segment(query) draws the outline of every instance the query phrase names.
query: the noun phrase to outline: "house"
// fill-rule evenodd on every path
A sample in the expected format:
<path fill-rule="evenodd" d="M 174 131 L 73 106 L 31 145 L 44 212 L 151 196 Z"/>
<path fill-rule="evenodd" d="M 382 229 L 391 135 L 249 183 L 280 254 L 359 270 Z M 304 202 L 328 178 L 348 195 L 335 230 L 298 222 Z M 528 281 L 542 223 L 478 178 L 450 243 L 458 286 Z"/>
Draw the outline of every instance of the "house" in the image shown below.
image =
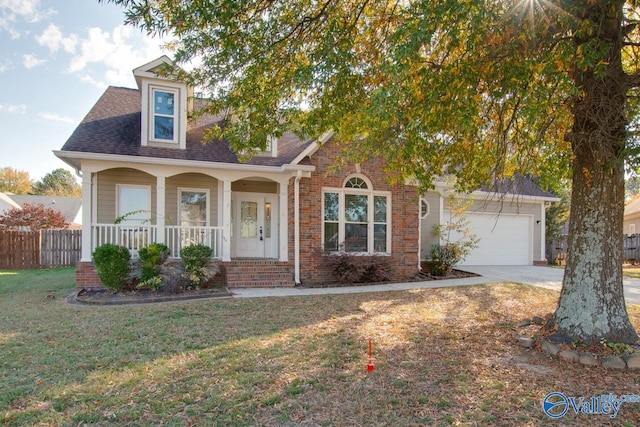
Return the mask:
<path fill-rule="evenodd" d="M 640 197 L 631 201 L 626 205 L 624 210 L 623 225 L 623 234 L 630 236 L 636 234 L 640 232 Z"/>
<path fill-rule="evenodd" d="M 0 193 L 0 214 L 13 208 L 22 209 L 25 203 L 32 205 L 41 205 L 59 212 L 64 216 L 65 220 L 69 225 L 68 229 L 81 229 L 82 225 L 82 199 L 77 197 L 47 196 L 39 195 Z"/>
<path fill-rule="evenodd" d="M 138 89 L 109 87 L 59 151 L 54 153 L 82 175 L 83 203 L 83 229 L 82 260 L 77 267 L 78 288 L 100 287 L 90 256 L 95 247 L 107 242 L 125 245 L 134 252 L 152 241 L 166 244 L 175 258 L 187 244 L 198 243 L 209 245 L 226 273 L 228 287 L 293 286 L 298 283 L 315 284 L 330 281 L 330 273 L 321 255 L 341 250 L 362 254 L 385 255 L 399 277 L 413 277 L 432 244 L 439 242 L 432 232 L 433 226 L 446 220 L 448 213 L 446 187 L 420 195 L 411 183 L 391 186 L 384 175 L 382 159 L 373 158 L 363 163 L 345 166 L 338 172 L 328 171 L 340 151 L 331 132 L 306 141 L 289 132 L 269 144 L 267 150 L 242 163 L 224 140 L 202 143 L 205 130 L 225 117 L 203 116 L 190 120 L 193 104 L 199 102 L 185 84 L 159 77 L 156 71 L 171 60 L 165 56 L 133 70 Z M 556 199 L 523 178 L 524 186 L 482 191 L 467 196 L 474 203 L 468 215 L 476 233 L 482 237 L 480 245 L 469 257 L 467 263 L 528 265 L 545 261 L 544 242 L 545 205 Z"/>

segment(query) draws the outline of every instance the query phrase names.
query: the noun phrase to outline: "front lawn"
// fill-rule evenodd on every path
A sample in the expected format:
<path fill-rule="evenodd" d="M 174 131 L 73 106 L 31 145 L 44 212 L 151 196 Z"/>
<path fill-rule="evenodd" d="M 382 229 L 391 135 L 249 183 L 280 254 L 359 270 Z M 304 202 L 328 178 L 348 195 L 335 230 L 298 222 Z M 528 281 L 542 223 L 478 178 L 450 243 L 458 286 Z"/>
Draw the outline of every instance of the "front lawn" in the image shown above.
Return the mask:
<path fill-rule="evenodd" d="M 560 420 L 553 420 L 542 412 L 542 400 L 550 391 L 587 399 L 605 394 L 640 394 L 640 373 L 609 371 L 560 362 L 536 351 L 528 351 L 515 344 L 511 331 L 519 320 L 553 311 L 559 293 L 541 288 L 509 284 L 353 295 L 183 302 L 158 305 L 110 307 L 70 306 L 65 301 L 73 287 L 74 271 L 70 269 L 0 272 L 0 418 L 4 425 L 21 425 L 244 426 L 338 426 L 499 425 L 503 426 L 572 425 L 640 425 L 640 403 L 624 403 L 615 420 L 606 415 L 567 414 Z M 367 374 L 367 340 L 372 339 L 375 370 Z M 640 306 L 629 307 L 635 328 L 640 328 Z"/>

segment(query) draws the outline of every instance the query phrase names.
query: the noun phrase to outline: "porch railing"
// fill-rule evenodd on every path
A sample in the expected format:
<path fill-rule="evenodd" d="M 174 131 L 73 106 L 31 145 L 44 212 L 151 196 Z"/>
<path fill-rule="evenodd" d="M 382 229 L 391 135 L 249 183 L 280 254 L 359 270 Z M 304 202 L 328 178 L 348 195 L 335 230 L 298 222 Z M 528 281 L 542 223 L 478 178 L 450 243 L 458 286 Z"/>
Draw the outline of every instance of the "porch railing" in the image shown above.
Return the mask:
<path fill-rule="evenodd" d="M 138 251 L 151 243 L 159 243 L 158 236 L 162 231 L 159 226 L 153 225 L 98 224 L 93 224 L 91 228 L 92 238 L 92 252 L 100 245 L 109 243 L 127 247 L 131 253 L 132 257 L 137 257 Z M 212 258 L 222 259 L 222 227 L 190 226 L 164 226 L 164 244 L 169 247 L 172 258 L 179 258 L 181 249 L 186 246 L 194 244 L 202 244 L 212 248 Z"/>
<path fill-rule="evenodd" d="M 212 258 L 222 259 L 222 245 L 223 227 L 193 226 L 165 226 L 165 244 L 169 247 L 172 257 L 180 257 L 180 252 L 183 247 L 195 244 L 199 244 L 207 246 L 212 249 Z"/>

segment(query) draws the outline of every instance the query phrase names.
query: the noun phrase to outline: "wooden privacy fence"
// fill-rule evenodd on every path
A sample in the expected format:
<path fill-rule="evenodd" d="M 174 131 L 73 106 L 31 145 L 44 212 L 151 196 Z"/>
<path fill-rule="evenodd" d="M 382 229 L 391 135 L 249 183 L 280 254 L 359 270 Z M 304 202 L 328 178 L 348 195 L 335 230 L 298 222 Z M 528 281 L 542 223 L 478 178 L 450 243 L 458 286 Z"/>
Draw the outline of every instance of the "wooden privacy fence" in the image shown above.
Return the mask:
<path fill-rule="evenodd" d="M 39 232 L 7 230 L 0 229 L 0 269 L 21 269 L 58 267 L 75 266 L 81 257 L 81 230 L 43 230 Z"/>
<path fill-rule="evenodd" d="M 623 235 L 623 263 L 640 263 L 640 234 L 636 234 L 632 235 Z M 560 238 L 547 244 L 547 258 L 549 262 L 561 265 L 564 265 L 566 261 L 567 241 L 567 236 L 561 236 Z"/>
<path fill-rule="evenodd" d="M 40 267 L 40 237 L 39 232 L 17 231 L 0 230 L 0 269 L 27 269 Z"/>
<path fill-rule="evenodd" d="M 81 257 L 81 252 L 82 230 L 41 230 L 40 235 L 40 266 L 44 268 L 52 267 L 75 266 Z"/>

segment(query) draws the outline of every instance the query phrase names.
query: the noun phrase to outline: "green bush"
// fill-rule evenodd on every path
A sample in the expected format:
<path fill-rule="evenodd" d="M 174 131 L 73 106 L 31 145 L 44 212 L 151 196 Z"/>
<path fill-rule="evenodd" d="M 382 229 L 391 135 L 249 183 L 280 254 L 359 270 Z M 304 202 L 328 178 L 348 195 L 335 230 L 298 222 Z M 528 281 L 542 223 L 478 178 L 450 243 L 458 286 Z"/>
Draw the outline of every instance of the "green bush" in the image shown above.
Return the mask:
<path fill-rule="evenodd" d="M 127 282 L 130 266 L 130 251 L 125 247 L 112 244 L 104 244 L 96 248 L 92 255 L 93 261 L 100 279 L 105 287 L 114 290 L 122 290 Z"/>
<path fill-rule="evenodd" d="M 159 266 L 164 263 L 170 254 L 170 250 L 166 245 L 159 243 L 153 243 L 141 249 L 140 249 L 138 253 L 141 265 L 140 280 L 145 282 L 159 275 Z"/>
<path fill-rule="evenodd" d="M 430 263 L 431 273 L 436 276 L 448 276 L 459 262 L 464 259 L 465 254 L 462 251 L 460 247 L 453 244 L 449 243 L 444 245 L 433 245 L 430 253 L 431 261 Z"/>
<path fill-rule="evenodd" d="M 191 245 L 181 249 L 181 258 L 183 262 L 185 272 L 185 276 L 189 281 L 191 285 L 197 288 L 202 287 L 211 276 L 207 267 L 207 264 L 211 261 L 212 250 L 211 248 L 203 245 Z"/>

